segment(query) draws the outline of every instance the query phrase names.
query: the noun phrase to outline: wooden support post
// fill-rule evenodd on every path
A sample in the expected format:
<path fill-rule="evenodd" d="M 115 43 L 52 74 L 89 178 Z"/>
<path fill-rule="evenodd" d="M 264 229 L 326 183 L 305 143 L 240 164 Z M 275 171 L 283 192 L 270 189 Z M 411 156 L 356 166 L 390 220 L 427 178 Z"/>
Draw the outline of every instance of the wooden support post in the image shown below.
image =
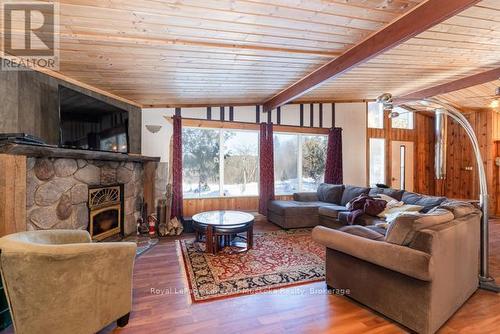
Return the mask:
<path fill-rule="evenodd" d="M 0 237 L 17 232 L 26 231 L 26 156 L 0 154 Z"/>
<path fill-rule="evenodd" d="M 145 162 L 144 165 L 144 190 L 143 188 L 144 203 L 147 204 L 147 215 L 149 215 L 156 212 L 155 193 L 155 180 L 157 164 L 156 162 Z"/>

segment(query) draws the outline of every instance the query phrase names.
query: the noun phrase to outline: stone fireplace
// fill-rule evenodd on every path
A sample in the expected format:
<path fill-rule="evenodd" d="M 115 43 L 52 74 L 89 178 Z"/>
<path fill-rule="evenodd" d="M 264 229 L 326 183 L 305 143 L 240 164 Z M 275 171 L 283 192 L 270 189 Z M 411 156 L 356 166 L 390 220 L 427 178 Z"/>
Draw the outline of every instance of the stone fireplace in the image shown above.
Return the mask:
<path fill-rule="evenodd" d="M 102 240 L 115 235 L 119 234 L 123 235 L 123 185 L 119 185 L 102 187 L 100 186 L 89 189 L 89 198 L 88 202 L 89 212 L 89 219 L 88 230 L 93 240 Z"/>
<path fill-rule="evenodd" d="M 47 146 L 7 143 L 0 146 L 0 204 L 4 203 L 6 209 L 0 217 L 0 227 L 3 223 L 6 227 L 3 234 L 26 230 L 75 229 L 88 230 L 93 236 L 94 240 L 101 240 L 114 234 L 128 235 L 136 232 L 136 220 L 141 216 L 143 204 L 147 203 L 148 213 L 154 212 L 156 203 L 155 196 L 159 158 L 145 157 L 140 155 L 68 149 Z"/>

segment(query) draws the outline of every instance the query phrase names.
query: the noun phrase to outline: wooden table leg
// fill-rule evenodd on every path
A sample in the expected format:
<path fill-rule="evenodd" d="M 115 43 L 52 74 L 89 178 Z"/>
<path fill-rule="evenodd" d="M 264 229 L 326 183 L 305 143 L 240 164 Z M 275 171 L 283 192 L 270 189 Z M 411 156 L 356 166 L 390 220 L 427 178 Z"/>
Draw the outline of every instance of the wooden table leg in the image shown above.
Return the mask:
<path fill-rule="evenodd" d="M 253 225 L 252 223 L 247 232 L 247 249 L 249 250 L 253 248 Z"/>
<path fill-rule="evenodd" d="M 214 248 L 213 231 L 213 227 L 210 225 L 209 224 L 206 228 L 206 252 L 212 254 L 214 254 Z"/>

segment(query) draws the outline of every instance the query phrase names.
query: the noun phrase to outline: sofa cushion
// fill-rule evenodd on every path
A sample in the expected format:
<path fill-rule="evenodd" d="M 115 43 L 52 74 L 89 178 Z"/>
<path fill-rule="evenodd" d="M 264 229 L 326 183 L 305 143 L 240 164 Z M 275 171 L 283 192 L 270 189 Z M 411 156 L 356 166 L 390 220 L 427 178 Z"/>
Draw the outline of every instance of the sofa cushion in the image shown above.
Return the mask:
<path fill-rule="evenodd" d="M 404 246 L 408 246 L 411 243 L 415 236 L 417 231 L 454 220 L 453 214 L 447 210 L 437 208 L 426 214 L 420 213 L 404 213 L 399 216 L 390 224 L 386 234 L 385 240 L 390 243 Z"/>
<path fill-rule="evenodd" d="M 340 204 L 344 190 L 344 185 L 338 185 L 328 184 L 322 183 L 324 184 L 320 184 L 317 190 L 317 193 L 319 201 L 321 201 L 334 204 Z"/>
<path fill-rule="evenodd" d="M 446 209 L 452 212 L 456 220 L 457 219 L 458 219 L 471 214 L 479 212 L 480 210 L 472 204 L 467 202 L 452 200 L 447 200 L 440 204 L 439 208 Z"/>
<path fill-rule="evenodd" d="M 401 200 L 407 204 L 418 205 L 423 206 L 422 212 L 425 213 L 429 212 L 433 208 L 438 206 L 443 203 L 447 199 L 445 197 L 441 197 L 429 196 L 419 194 L 410 192 L 405 192 Z"/>
<path fill-rule="evenodd" d="M 301 215 L 301 216 L 316 215 L 318 214 L 318 208 L 325 204 L 322 202 L 308 202 L 286 201 L 282 201 L 277 200 L 269 202 L 268 210 L 274 213 L 282 216 Z"/>
<path fill-rule="evenodd" d="M 404 190 L 399 190 L 388 188 L 371 188 L 369 192 L 370 196 L 374 197 L 381 194 L 385 195 L 397 200 L 397 201 L 401 201 L 403 196 L 405 192 Z"/>
<path fill-rule="evenodd" d="M 384 240 L 384 234 L 382 234 L 369 227 L 353 225 L 349 226 L 345 226 L 340 228 L 339 231 L 369 239 L 371 240 L 382 241 Z"/>
<path fill-rule="evenodd" d="M 381 223 L 385 223 L 385 220 L 377 217 L 372 216 L 365 214 L 363 214 L 357 218 L 354 223 L 356 225 L 366 226 L 370 226 L 375 225 Z M 338 213 L 338 215 L 337 219 L 342 223 L 347 225 L 349 224 L 348 219 L 348 217 L 351 212 L 347 211 L 343 211 Z"/>
<path fill-rule="evenodd" d="M 316 192 L 298 192 L 293 194 L 293 199 L 294 201 L 305 202 L 319 201 L 318 197 Z"/>
<path fill-rule="evenodd" d="M 370 188 L 347 185 L 348 186 L 345 186 L 343 194 L 341 199 L 341 203 L 339 203 L 343 206 L 346 206 L 350 201 L 357 197 L 361 195 L 366 195 L 370 192 Z"/>
<path fill-rule="evenodd" d="M 320 215 L 332 218 L 338 218 L 339 211 L 340 212 L 346 211 L 346 208 L 342 206 L 331 205 L 327 205 L 319 208 L 319 215 Z"/>

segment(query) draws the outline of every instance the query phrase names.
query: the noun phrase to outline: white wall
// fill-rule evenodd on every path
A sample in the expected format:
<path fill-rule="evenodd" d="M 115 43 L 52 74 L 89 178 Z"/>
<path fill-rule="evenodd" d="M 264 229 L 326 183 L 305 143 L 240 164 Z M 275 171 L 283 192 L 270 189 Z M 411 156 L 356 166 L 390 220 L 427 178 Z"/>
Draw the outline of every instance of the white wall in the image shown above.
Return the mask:
<path fill-rule="evenodd" d="M 336 127 L 343 127 L 343 161 L 344 183 L 355 185 L 367 185 L 366 172 L 367 161 L 366 160 L 366 128 L 367 124 L 366 107 L 365 103 L 340 103 L 335 106 L 336 116 Z"/>
<path fill-rule="evenodd" d="M 170 119 L 174 114 L 175 110 L 171 108 L 167 109 L 142 109 L 142 149 L 141 154 L 147 156 L 161 157 L 161 162 L 169 162 L 169 155 L 170 141 L 173 131 L 171 122 L 169 122 L 164 118 L 166 117 Z M 154 134 L 147 130 L 146 125 L 158 125 L 162 126 L 161 130 L 158 133 Z"/>
<path fill-rule="evenodd" d="M 343 128 L 343 156 L 344 180 L 345 184 L 362 185 L 367 185 L 366 174 L 366 103 L 337 103 L 336 108 L 336 126 Z M 162 162 L 168 162 L 169 158 L 170 139 L 172 134 L 172 125 L 164 117 L 171 118 L 175 111 L 172 107 L 161 109 L 142 109 L 142 154 L 148 156 L 160 156 Z M 300 122 L 300 105 L 287 105 L 281 108 L 281 124 L 298 126 Z M 234 121 L 255 122 L 255 105 L 246 107 L 234 107 Z M 206 118 L 206 108 L 182 108 L 182 116 L 193 118 Z M 331 109 L 331 103 L 324 103 L 323 108 L 323 127 L 329 128 L 332 124 Z M 161 125 L 162 129 L 157 134 L 152 134 L 146 129 L 146 125 Z M 314 104 L 314 125 L 319 127 L 319 104 Z M 309 125 L 310 119 L 308 103 L 304 107 L 304 126 Z M 212 119 L 219 119 L 220 111 L 219 107 L 213 107 L 212 112 Z M 260 121 L 267 121 L 267 115 L 262 113 Z M 229 119 L 229 107 L 225 107 L 226 119 Z M 273 112 L 272 119 L 276 123 L 276 112 Z"/>

